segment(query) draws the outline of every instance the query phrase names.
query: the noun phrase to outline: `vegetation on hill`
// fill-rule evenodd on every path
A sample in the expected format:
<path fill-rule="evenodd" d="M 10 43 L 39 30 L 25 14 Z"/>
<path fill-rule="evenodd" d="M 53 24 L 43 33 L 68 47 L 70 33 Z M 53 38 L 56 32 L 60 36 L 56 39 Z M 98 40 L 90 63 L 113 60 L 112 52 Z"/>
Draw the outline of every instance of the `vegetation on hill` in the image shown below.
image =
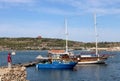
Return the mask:
<path fill-rule="evenodd" d="M 0 38 L 0 50 L 33 50 L 48 49 L 54 49 L 52 48 L 57 49 L 65 49 L 65 40 L 61 39 L 57 39 L 45 38 Z M 74 41 L 67 41 L 69 42 L 68 46 L 69 44 L 69 48 L 74 49 L 79 49 L 88 48 L 95 47 L 95 43 L 94 42 L 92 43 L 86 43 Z M 97 46 L 102 47 L 107 47 L 120 46 L 120 42 L 101 42 L 97 44 L 99 45 Z"/>

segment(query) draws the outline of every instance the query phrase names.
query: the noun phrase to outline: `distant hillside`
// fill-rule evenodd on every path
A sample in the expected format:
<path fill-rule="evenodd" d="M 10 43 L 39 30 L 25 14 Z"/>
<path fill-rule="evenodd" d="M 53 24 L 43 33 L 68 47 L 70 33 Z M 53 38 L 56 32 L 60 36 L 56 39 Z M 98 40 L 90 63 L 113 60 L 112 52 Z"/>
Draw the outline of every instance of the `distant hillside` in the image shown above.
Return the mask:
<path fill-rule="evenodd" d="M 35 50 L 50 49 L 65 49 L 65 40 L 61 39 L 44 38 L 0 38 L 0 50 Z M 91 47 L 95 47 L 95 43 L 86 43 L 74 41 L 70 41 L 69 39 L 68 44 L 70 49 L 81 49 Z M 101 42 L 97 45 L 100 47 L 107 47 L 116 46 L 120 46 L 120 42 Z"/>

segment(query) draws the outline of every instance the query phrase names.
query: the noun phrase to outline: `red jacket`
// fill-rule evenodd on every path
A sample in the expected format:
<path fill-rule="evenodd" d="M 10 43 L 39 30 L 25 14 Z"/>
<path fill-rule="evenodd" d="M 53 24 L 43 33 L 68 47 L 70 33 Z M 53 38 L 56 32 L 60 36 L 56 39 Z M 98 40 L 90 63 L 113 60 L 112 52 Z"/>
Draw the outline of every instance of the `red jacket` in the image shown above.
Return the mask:
<path fill-rule="evenodd" d="M 8 62 L 12 62 L 11 55 L 10 53 L 9 53 L 7 58 Z"/>

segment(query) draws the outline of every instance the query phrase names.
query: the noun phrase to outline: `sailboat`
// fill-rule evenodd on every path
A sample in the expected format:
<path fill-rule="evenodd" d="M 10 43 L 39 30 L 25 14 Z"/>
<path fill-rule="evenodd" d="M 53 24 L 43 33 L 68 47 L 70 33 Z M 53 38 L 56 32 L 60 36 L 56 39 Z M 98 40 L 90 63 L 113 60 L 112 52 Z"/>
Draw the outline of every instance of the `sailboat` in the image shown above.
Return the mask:
<path fill-rule="evenodd" d="M 65 50 L 49 50 L 48 53 L 51 54 L 56 53 L 57 54 L 61 54 L 59 53 L 64 54 L 69 54 L 68 49 L 68 36 L 67 23 L 67 19 L 65 17 L 65 24 L 64 22 L 65 26 L 65 31 L 66 39 L 66 43 Z"/>
<path fill-rule="evenodd" d="M 98 37 L 96 23 L 96 14 L 94 14 L 94 26 L 95 30 L 96 42 L 95 43 L 96 47 L 95 51 L 95 55 L 91 54 L 82 55 L 82 54 L 77 56 L 78 64 L 101 64 L 105 63 L 105 60 L 109 57 L 107 56 L 102 55 L 104 56 L 100 56 L 100 54 L 98 52 Z"/>
<path fill-rule="evenodd" d="M 73 69 L 77 63 L 78 62 L 76 62 L 69 58 L 68 48 L 67 43 L 68 45 L 67 38 L 67 34 L 68 36 L 67 29 L 67 20 L 65 19 L 66 34 L 66 51 L 62 50 L 49 50 L 48 52 L 49 56 L 48 54 L 48 59 L 45 59 L 44 62 L 40 63 L 39 62 L 36 66 L 36 68 L 41 69 Z"/>
<path fill-rule="evenodd" d="M 69 51 L 68 50 L 68 34 L 67 23 L 67 19 L 65 17 L 65 32 L 66 40 L 65 38 L 66 43 L 65 50 L 55 50 L 57 49 L 49 50 L 48 53 L 51 54 L 60 54 L 73 55 L 73 53 Z"/>

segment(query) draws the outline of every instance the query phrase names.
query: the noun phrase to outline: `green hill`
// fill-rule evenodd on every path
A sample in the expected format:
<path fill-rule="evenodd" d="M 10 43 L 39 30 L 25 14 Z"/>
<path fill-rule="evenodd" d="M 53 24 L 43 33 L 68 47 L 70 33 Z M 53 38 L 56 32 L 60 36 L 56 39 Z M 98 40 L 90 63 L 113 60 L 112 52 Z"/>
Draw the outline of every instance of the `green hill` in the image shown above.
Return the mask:
<path fill-rule="evenodd" d="M 65 49 L 65 40 L 61 39 L 44 38 L 0 38 L 0 50 L 36 50 L 51 49 Z M 95 47 L 95 43 L 82 43 L 84 42 L 70 41 L 69 39 L 68 44 L 69 49 L 81 49 L 91 47 Z M 100 47 L 107 47 L 116 46 L 120 46 L 120 42 L 101 42 L 97 45 Z"/>
<path fill-rule="evenodd" d="M 50 49 L 54 48 L 59 49 L 64 49 L 65 45 L 65 40 L 59 39 L 44 38 L 0 38 L 0 50 L 5 50 L 3 49 L 8 50 L 35 50 L 46 49 Z M 73 41 L 69 41 L 69 46 L 72 47 L 76 45 L 79 46 L 83 43 Z"/>

